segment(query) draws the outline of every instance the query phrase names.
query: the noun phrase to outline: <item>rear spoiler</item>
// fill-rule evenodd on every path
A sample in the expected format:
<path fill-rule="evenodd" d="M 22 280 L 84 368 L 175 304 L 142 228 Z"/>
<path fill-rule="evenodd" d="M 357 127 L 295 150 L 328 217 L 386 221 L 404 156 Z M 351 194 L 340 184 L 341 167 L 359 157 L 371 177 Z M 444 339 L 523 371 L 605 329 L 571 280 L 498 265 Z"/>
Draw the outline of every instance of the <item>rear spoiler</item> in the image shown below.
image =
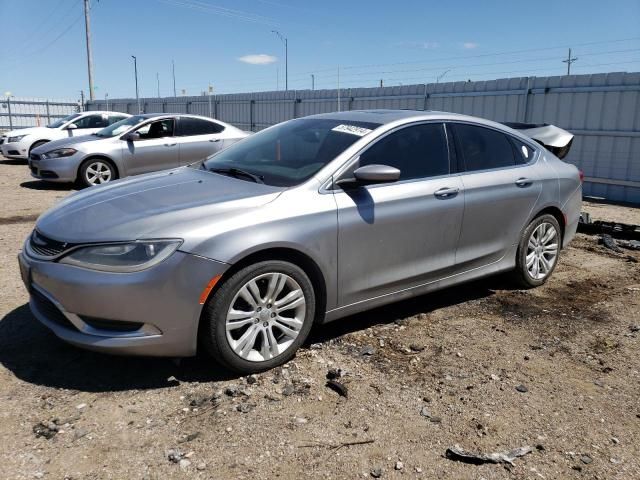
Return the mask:
<path fill-rule="evenodd" d="M 533 124 L 513 122 L 506 122 L 502 124 L 519 131 L 545 147 L 560 159 L 564 158 L 569 152 L 573 141 L 574 135 L 567 131 L 553 125 L 547 124 Z"/>

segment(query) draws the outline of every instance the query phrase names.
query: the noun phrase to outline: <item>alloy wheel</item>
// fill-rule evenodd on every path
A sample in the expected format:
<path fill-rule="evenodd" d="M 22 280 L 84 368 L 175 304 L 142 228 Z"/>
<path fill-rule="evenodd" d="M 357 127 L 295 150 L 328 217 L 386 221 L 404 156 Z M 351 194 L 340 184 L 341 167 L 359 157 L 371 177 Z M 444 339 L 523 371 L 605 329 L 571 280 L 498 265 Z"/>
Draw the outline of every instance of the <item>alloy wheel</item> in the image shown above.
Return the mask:
<path fill-rule="evenodd" d="M 529 238 L 527 246 L 526 265 L 527 272 L 533 279 L 538 280 L 544 279 L 551 271 L 555 264 L 559 250 L 558 237 L 558 233 L 554 225 L 548 222 L 544 222 L 536 227 Z"/>
<path fill-rule="evenodd" d="M 110 166 L 104 162 L 97 161 L 92 163 L 86 168 L 85 175 L 86 180 L 88 184 L 93 185 L 97 185 L 111 181 L 112 175 L 112 171 Z"/>
<path fill-rule="evenodd" d="M 303 289 L 293 278 L 286 274 L 273 272 L 259 275 L 246 282 L 235 295 L 228 310 L 225 323 L 227 340 L 234 352 L 243 359 L 255 362 L 260 362 L 272 359 L 286 351 L 298 336 L 304 324 L 306 312 L 306 301 Z"/>

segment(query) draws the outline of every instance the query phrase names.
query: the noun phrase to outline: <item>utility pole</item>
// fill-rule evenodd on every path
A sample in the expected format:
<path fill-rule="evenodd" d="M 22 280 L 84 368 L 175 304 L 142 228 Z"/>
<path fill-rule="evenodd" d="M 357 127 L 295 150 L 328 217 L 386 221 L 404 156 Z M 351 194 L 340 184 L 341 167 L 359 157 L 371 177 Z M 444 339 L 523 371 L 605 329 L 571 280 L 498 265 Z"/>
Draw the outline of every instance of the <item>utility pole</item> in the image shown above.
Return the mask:
<path fill-rule="evenodd" d="M 313 74 L 311 74 L 311 90 L 315 90 L 315 75 Z"/>
<path fill-rule="evenodd" d="M 172 61 L 172 67 L 173 85 L 173 89 L 174 97 L 177 97 L 176 89 L 175 72 L 175 63 L 173 59 Z"/>
<path fill-rule="evenodd" d="M 108 93 L 105 93 L 105 100 L 106 106 L 105 108 L 108 112 L 109 108 L 108 97 Z"/>
<path fill-rule="evenodd" d="M 213 118 L 212 109 L 212 105 L 211 98 L 213 91 L 213 87 L 211 84 L 211 82 L 209 82 L 208 89 L 208 95 L 209 117 L 212 118 Z"/>
<path fill-rule="evenodd" d="M 578 58 L 577 57 L 573 57 L 571 56 L 572 52 L 570 47 L 568 50 L 568 56 L 566 60 L 563 60 L 563 63 L 567 63 L 567 75 L 570 75 L 570 72 L 571 64 L 578 60 Z"/>
<path fill-rule="evenodd" d="M 379 85 L 382 89 L 383 85 L 384 87 L 383 83 L 383 79 L 380 79 Z"/>
<path fill-rule="evenodd" d="M 88 69 L 89 91 L 90 100 L 93 101 L 94 99 L 93 70 L 93 62 L 91 46 L 90 19 L 90 14 L 89 12 L 90 8 L 89 4 L 89 0 L 84 0 L 85 29 L 86 37 L 87 65 Z"/>
<path fill-rule="evenodd" d="M 279 31 L 275 30 L 272 30 L 272 33 L 276 34 L 284 44 L 285 48 L 285 90 L 288 90 L 288 39 L 282 35 Z"/>
<path fill-rule="evenodd" d="M 158 71 L 156 75 L 157 79 L 157 97 L 160 98 L 160 86 L 159 79 L 159 75 Z"/>
<path fill-rule="evenodd" d="M 338 90 L 337 94 L 338 112 L 342 111 L 341 110 L 341 100 L 340 81 L 340 68 L 338 65 L 337 70 L 337 84 Z"/>
<path fill-rule="evenodd" d="M 84 111 L 85 100 L 84 91 L 82 90 L 80 91 L 81 99 L 81 111 Z"/>
<path fill-rule="evenodd" d="M 139 96 L 138 87 L 137 63 L 137 60 L 136 56 L 131 55 L 134 61 L 135 82 L 136 96 L 137 105 L 138 113 L 139 114 L 141 113 Z"/>

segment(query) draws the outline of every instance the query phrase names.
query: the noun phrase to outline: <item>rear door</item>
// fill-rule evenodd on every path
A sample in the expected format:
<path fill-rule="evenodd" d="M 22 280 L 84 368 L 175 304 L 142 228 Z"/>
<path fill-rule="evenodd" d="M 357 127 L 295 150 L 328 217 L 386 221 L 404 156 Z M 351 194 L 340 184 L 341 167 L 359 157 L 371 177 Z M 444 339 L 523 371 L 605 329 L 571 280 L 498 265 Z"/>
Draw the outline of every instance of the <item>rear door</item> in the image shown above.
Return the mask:
<path fill-rule="evenodd" d="M 221 149 L 224 142 L 223 142 L 221 134 L 224 130 L 223 126 L 213 121 L 195 117 L 178 117 L 177 130 L 177 138 L 180 153 L 179 164 L 184 165 L 203 159 Z"/>
<path fill-rule="evenodd" d="M 140 134 L 140 139 L 133 141 L 122 140 L 122 159 L 127 175 L 135 175 L 153 171 L 177 167 L 179 163 L 179 153 L 176 139 L 174 135 L 175 123 L 175 118 L 164 118 L 157 120 L 151 121 L 143 125 L 135 131 Z"/>
<path fill-rule="evenodd" d="M 518 152 L 510 136 L 496 129 L 475 124 L 463 123 L 449 123 L 454 134 L 461 180 L 465 191 L 464 214 L 460 239 L 456 254 L 456 263 L 459 269 L 466 270 L 499 261 L 519 239 L 520 235 L 541 192 L 541 184 L 539 174 L 534 165 L 534 150 L 528 150 L 525 158 L 523 152 Z"/>
<path fill-rule="evenodd" d="M 341 178 L 348 178 L 356 167 L 373 164 L 383 164 L 398 168 L 401 172 L 400 180 L 393 183 L 366 186 L 346 191 L 337 188 L 334 193 L 338 209 L 338 247 L 339 303 L 344 306 L 426 283 L 442 277 L 454 267 L 455 253 L 463 214 L 464 194 L 459 176 L 450 172 L 450 166 L 446 134 L 444 124 L 435 122 L 408 126 L 390 133 L 365 150 Z"/>

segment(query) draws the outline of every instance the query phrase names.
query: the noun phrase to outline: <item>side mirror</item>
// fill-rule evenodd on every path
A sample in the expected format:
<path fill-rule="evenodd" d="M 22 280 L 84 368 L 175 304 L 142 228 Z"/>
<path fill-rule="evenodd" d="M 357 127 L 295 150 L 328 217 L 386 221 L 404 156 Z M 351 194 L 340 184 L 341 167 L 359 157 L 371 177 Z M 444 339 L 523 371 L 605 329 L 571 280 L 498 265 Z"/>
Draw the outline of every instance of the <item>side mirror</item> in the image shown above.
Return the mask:
<path fill-rule="evenodd" d="M 72 123 L 68 125 L 65 128 L 65 130 L 74 130 L 78 128 L 75 124 Z"/>
<path fill-rule="evenodd" d="M 131 132 L 126 134 L 121 137 L 122 140 L 129 142 L 140 140 L 140 134 L 137 132 Z"/>
<path fill-rule="evenodd" d="M 337 184 L 343 188 L 352 188 L 372 184 L 376 184 L 394 182 L 398 180 L 401 172 L 397 168 L 385 165 L 365 165 L 367 166 L 360 167 L 353 172 L 353 178 L 343 179 L 338 181 Z"/>

